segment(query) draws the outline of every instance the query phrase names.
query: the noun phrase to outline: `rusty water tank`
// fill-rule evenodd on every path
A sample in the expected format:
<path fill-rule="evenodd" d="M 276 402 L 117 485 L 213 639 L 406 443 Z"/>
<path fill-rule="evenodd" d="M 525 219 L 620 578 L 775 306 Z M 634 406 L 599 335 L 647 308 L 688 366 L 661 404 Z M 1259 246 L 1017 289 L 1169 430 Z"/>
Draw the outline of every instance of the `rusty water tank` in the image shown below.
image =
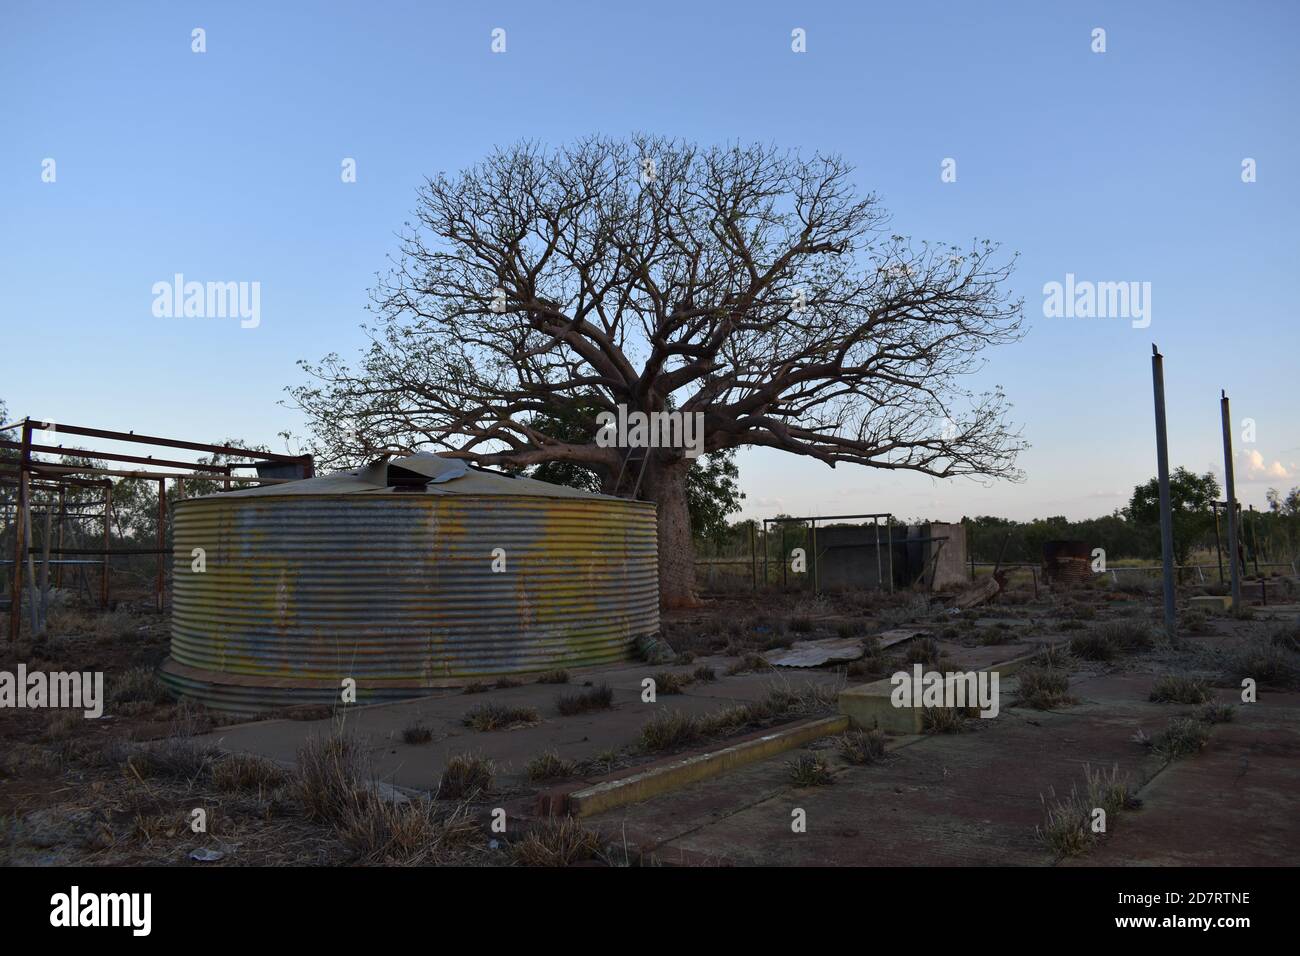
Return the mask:
<path fill-rule="evenodd" d="M 171 652 L 161 676 L 173 690 L 214 708 L 243 713 L 308 703 L 338 703 L 345 678 L 355 679 L 358 703 L 399 699 L 477 680 L 628 660 L 637 639 L 660 630 L 655 505 L 477 469 L 429 454 L 373 463 L 358 471 L 183 500 L 175 507 Z"/>
<path fill-rule="evenodd" d="M 1045 542 L 1042 549 L 1044 575 L 1047 580 L 1062 583 L 1080 583 L 1088 580 L 1091 575 L 1091 547 L 1087 542 L 1075 540 L 1056 540 Z"/>

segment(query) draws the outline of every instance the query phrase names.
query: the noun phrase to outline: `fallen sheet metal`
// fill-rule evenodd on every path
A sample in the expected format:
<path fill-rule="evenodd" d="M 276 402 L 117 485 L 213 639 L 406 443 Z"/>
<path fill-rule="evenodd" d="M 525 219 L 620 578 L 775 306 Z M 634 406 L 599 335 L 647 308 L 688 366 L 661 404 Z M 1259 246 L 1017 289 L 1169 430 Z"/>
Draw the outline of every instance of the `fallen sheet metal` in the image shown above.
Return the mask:
<path fill-rule="evenodd" d="M 770 665 L 788 667 L 813 667 L 822 665 L 832 661 L 843 662 L 855 660 L 863 656 L 864 650 L 861 639 L 824 639 L 813 641 L 796 642 L 790 648 L 771 650 L 760 656 Z"/>
<path fill-rule="evenodd" d="M 879 636 L 879 644 L 882 649 L 915 638 L 928 636 L 928 631 L 912 628 L 900 628 L 883 631 Z"/>

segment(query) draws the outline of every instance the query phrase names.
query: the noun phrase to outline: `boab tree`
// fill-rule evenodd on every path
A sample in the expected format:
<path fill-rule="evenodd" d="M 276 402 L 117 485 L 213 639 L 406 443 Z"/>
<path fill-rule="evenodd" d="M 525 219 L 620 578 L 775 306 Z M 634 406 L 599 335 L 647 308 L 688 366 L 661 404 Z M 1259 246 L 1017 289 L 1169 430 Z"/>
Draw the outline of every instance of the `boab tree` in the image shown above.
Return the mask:
<path fill-rule="evenodd" d="M 1018 338 L 1021 306 L 1002 291 L 1011 266 L 987 240 L 966 247 L 919 245 L 891 232 L 877 197 L 856 192 L 848 165 L 837 157 L 799 155 L 766 145 L 708 147 L 648 136 L 622 140 L 593 137 L 559 149 L 524 143 L 504 148 L 456 176 L 439 175 L 424 184 L 389 271 L 372 291 L 371 343 L 354 366 L 331 354 L 318 364 L 301 363 L 314 380 L 290 390 L 314 431 L 317 454 L 329 462 L 430 445 L 480 465 L 516 469 L 546 462 L 571 462 L 595 470 L 609 493 L 629 493 L 637 471 L 644 466 L 639 495 L 658 504 L 661 587 L 666 604 L 692 599 L 693 561 L 685 484 L 691 461 L 680 448 L 654 448 L 645 463 L 622 468 L 627 450 L 596 443 L 597 415 L 605 411 L 702 413 L 705 452 L 762 445 L 825 461 L 950 476 L 1018 477 L 1014 461 L 1023 444 L 1008 424 L 1002 390 L 975 393 L 961 386 L 985 347 Z M 551 435 L 541 423 L 577 419 L 582 428 Z"/>

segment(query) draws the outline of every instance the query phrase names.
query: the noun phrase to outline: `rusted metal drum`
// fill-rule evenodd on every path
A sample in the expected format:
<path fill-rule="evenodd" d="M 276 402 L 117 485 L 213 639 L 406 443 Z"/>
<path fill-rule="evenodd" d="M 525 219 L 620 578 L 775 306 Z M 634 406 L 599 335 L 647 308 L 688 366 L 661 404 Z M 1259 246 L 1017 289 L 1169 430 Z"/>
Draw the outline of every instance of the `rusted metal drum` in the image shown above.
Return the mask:
<path fill-rule="evenodd" d="M 659 631 L 656 523 L 653 504 L 599 495 L 474 469 L 420 486 L 417 474 L 432 456 L 392 461 L 392 483 L 383 480 L 384 468 L 185 500 L 175 507 L 171 656 L 163 667 L 163 680 L 172 688 L 211 707 L 245 713 L 306 703 L 338 703 L 345 678 L 355 679 L 358 702 L 398 699 L 475 680 L 628 660 L 637 639 Z"/>
<path fill-rule="evenodd" d="M 1091 547 L 1087 542 L 1074 540 L 1046 541 L 1043 546 L 1043 569 L 1045 578 L 1050 581 L 1061 583 L 1079 583 L 1087 581 L 1091 575 Z"/>

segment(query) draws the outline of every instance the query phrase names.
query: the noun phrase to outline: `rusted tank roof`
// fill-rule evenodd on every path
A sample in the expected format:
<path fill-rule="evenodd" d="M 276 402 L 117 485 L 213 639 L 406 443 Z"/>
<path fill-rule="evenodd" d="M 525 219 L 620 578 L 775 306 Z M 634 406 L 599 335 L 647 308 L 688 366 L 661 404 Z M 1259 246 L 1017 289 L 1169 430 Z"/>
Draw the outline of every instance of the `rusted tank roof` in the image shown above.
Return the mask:
<path fill-rule="evenodd" d="M 375 495 L 419 493 L 438 496 L 453 495 L 498 495 L 620 501 L 625 500 L 524 477 L 516 477 L 493 471 L 467 466 L 463 461 L 424 453 L 405 457 L 378 460 L 363 468 L 289 483 L 248 488 L 205 497 L 279 497 L 309 495 Z"/>

